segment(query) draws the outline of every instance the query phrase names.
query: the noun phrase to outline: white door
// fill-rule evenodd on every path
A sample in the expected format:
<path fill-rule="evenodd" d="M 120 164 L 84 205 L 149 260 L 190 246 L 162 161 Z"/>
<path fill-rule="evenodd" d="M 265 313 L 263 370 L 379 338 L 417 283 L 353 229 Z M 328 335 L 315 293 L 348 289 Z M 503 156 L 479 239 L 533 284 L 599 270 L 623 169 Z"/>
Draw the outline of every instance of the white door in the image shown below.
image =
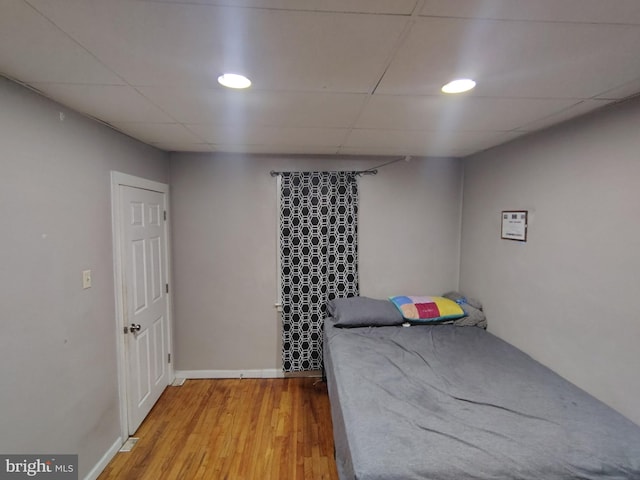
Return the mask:
<path fill-rule="evenodd" d="M 168 317 L 165 213 L 165 193 L 120 185 L 121 220 L 123 272 L 125 344 L 128 427 L 130 435 L 134 433 L 169 383 L 168 361 Z"/>

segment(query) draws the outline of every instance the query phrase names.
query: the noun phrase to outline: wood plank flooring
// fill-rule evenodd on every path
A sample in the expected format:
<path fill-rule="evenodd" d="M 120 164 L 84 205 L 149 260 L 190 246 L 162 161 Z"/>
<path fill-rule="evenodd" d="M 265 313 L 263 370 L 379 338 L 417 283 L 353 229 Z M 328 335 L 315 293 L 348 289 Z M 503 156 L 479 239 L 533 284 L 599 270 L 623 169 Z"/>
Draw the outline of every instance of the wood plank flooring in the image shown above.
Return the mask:
<path fill-rule="evenodd" d="M 139 440 L 131 452 L 118 453 L 97 480 L 155 480 L 166 479 L 195 480 L 199 479 L 232 480 L 272 479 L 277 480 L 316 479 L 337 480 L 330 413 L 326 384 L 315 378 L 289 378 L 285 379 L 243 379 L 187 380 L 182 387 L 168 387 L 135 435 Z"/>

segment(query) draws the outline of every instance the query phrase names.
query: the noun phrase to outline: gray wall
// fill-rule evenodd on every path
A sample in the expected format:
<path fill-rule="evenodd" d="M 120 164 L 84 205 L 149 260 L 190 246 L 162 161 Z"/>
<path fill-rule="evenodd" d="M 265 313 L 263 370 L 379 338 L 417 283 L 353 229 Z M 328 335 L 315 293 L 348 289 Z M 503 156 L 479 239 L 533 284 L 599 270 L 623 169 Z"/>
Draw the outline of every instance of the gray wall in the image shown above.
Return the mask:
<path fill-rule="evenodd" d="M 2 355 L 0 378 L 0 453 L 78 453 L 80 457 L 80 478 L 84 477 L 120 435 L 116 355 L 114 285 L 111 220 L 110 171 L 115 170 L 167 183 L 168 179 L 167 155 L 134 141 L 0 77 L 0 214 L 2 233 L 0 237 L 0 300 L 2 319 L 0 330 L 0 351 Z M 82 290 L 81 270 L 92 269 L 93 288 Z"/>
<path fill-rule="evenodd" d="M 183 154 L 171 155 L 171 164 L 176 370 L 231 370 L 280 368 L 280 322 L 273 306 L 277 299 L 276 241 L 278 220 L 276 179 L 269 175 L 270 170 L 333 170 L 366 169 L 381 163 L 384 159 L 339 160 L 258 156 Z M 361 294 L 379 298 L 398 293 L 436 294 L 457 287 L 462 178 L 460 161 L 448 159 L 415 159 L 409 163 L 402 161 L 382 169 L 377 176 L 365 176 L 360 179 L 359 258 Z"/>
<path fill-rule="evenodd" d="M 640 424 L 640 318 L 636 309 L 640 293 L 640 101 L 634 100 L 472 157 L 465 160 L 464 201 L 460 285 L 462 290 L 481 299 L 487 312 L 490 331 L 512 343 Z M 530 216 L 527 244 L 500 239 L 500 211 L 527 208 Z"/>

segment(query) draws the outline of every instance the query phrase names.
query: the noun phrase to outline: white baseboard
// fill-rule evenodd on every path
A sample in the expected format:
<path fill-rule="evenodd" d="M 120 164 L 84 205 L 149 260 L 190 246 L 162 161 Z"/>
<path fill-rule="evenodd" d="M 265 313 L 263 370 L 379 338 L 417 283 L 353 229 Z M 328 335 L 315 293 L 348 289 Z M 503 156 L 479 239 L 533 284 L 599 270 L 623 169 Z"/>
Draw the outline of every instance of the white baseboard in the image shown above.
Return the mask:
<path fill-rule="evenodd" d="M 285 378 L 285 375 L 283 371 L 279 369 L 255 369 L 253 370 L 183 370 L 185 371 L 177 370 L 175 372 L 175 377 L 179 379 L 214 379 L 237 378 Z"/>
<path fill-rule="evenodd" d="M 84 480 L 96 480 L 109 463 L 118 452 L 123 444 L 121 437 L 118 437 L 116 441 L 112 445 L 98 462 L 84 478 Z"/>

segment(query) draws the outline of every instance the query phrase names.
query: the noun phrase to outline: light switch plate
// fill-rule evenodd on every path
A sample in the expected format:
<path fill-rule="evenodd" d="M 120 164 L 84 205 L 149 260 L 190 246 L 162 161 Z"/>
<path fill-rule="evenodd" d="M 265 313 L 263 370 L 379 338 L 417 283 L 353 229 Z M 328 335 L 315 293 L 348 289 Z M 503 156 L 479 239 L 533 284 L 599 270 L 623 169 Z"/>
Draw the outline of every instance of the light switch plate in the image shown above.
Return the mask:
<path fill-rule="evenodd" d="M 91 270 L 83 270 L 82 275 L 83 289 L 86 289 L 91 287 Z"/>

